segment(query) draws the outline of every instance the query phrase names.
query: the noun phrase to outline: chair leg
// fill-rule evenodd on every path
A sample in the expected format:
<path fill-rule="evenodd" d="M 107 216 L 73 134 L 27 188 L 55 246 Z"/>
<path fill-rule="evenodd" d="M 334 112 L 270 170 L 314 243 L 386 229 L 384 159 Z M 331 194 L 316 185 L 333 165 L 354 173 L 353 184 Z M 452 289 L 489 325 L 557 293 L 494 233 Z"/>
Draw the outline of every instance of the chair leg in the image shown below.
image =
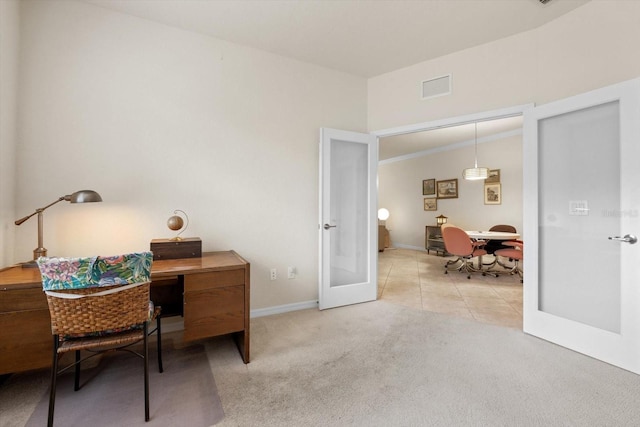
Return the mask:
<path fill-rule="evenodd" d="M 464 261 L 465 260 L 460 257 L 459 257 L 455 260 L 448 260 L 444 267 L 445 269 L 445 274 L 449 274 L 448 273 L 451 269 L 449 268 L 450 266 L 454 266 L 459 263 L 462 263 L 457 267 L 453 267 L 453 270 L 460 271 L 463 266 Z"/>
<path fill-rule="evenodd" d="M 48 414 L 48 421 L 47 423 L 48 427 L 52 427 L 53 423 L 55 404 L 56 384 L 57 380 L 58 360 L 58 354 L 59 340 L 57 335 L 53 335 L 53 356 L 51 374 L 50 396 Z"/>
<path fill-rule="evenodd" d="M 471 261 L 467 258 L 459 256 L 456 260 L 452 260 L 448 261 L 445 265 L 445 274 L 452 270 L 455 270 L 459 272 L 463 272 L 467 274 L 467 278 L 470 279 L 472 272 L 477 272 L 482 271 L 469 264 Z M 451 269 L 450 266 L 454 266 Z"/>
<path fill-rule="evenodd" d="M 517 274 L 520 278 L 520 282 L 523 283 L 523 273 L 521 269 L 520 268 L 519 260 L 514 260 L 515 262 L 515 274 Z"/>
<path fill-rule="evenodd" d="M 508 270 L 500 273 L 505 274 L 513 275 L 515 274 L 519 276 L 520 278 L 520 282 L 523 283 L 523 276 L 522 272 L 520 268 L 520 260 L 518 259 L 511 259 L 509 260 L 513 262 L 513 266 L 509 266 L 501 262 L 499 262 L 499 266 L 500 265 L 506 269 Z"/>
<path fill-rule="evenodd" d="M 462 264 L 461 271 L 461 273 L 463 269 L 466 274 L 467 272 L 467 279 L 469 279 L 470 281 L 471 276 L 471 272 L 469 268 L 468 261 L 464 260 L 466 261 Z"/>
<path fill-rule="evenodd" d="M 148 322 L 144 322 L 144 335 L 143 342 L 144 374 L 144 380 L 145 418 L 145 422 L 149 422 L 149 386 L 148 363 Z"/>
<path fill-rule="evenodd" d="M 80 350 L 76 350 L 75 352 L 74 379 L 74 391 L 78 391 L 80 388 L 80 365 L 81 357 Z"/>
<path fill-rule="evenodd" d="M 159 371 L 161 373 L 163 372 L 162 357 L 161 333 L 161 317 L 159 314 L 156 319 L 157 325 L 156 324 L 157 346 L 157 352 Z"/>

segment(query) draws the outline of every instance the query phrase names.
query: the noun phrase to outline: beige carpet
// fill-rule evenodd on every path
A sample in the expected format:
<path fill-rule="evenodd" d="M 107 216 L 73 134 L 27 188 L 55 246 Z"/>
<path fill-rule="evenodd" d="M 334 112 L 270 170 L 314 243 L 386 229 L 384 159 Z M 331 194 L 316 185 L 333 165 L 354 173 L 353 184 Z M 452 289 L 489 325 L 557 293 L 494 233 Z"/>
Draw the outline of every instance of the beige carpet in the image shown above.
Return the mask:
<path fill-rule="evenodd" d="M 527 335 L 516 329 L 500 327 L 377 301 L 325 311 L 308 310 L 252 319 L 252 362 L 244 365 L 232 340 L 226 336 L 203 341 L 225 416 L 215 426 L 579 426 L 636 426 L 640 417 L 640 377 L 633 374 Z M 25 375 L 23 383 L 11 379 L 0 387 L 0 412 L 3 426 L 21 426 L 33 411 L 33 394 L 39 398 L 46 389 L 47 378 L 40 380 Z M 185 398 L 176 392 L 173 397 L 178 400 Z"/>
<path fill-rule="evenodd" d="M 226 414 L 219 426 L 592 426 L 637 426 L 640 419 L 640 377 L 622 370 L 524 334 L 520 331 L 402 307 L 379 301 L 326 311 L 308 310 L 252 320 L 253 361 L 247 366 L 237 363 L 237 353 L 231 343 L 222 346 L 211 364 Z"/>

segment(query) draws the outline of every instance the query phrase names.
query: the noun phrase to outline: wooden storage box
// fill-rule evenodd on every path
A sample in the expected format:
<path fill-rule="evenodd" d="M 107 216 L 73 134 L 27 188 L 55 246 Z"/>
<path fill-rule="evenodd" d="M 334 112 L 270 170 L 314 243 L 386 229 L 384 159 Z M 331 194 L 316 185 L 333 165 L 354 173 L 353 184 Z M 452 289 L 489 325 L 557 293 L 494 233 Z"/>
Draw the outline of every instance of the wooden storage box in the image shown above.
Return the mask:
<path fill-rule="evenodd" d="M 150 245 L 150 249 L 153 253 L 153 259 L 156 260 L 172 259 L 191 258 L 197 258 L 202 256 L 202 243 L 200 238 L 184 238 L 180 240 L 160 239 L 152 239 Z"/>

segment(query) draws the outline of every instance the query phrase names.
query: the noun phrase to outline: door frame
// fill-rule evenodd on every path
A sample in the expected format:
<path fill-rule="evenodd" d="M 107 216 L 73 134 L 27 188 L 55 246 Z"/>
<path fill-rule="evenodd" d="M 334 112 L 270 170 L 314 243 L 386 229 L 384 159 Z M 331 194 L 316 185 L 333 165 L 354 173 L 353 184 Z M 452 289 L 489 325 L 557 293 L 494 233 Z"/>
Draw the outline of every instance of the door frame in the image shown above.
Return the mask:
<path fill-rule="evenodd" d="M 485 111 L 461 116 L 457 116 L 440 119 L 433 121 L 425 122 L 380 130 L 369 132 L 379 138 L 418 132 L 462 125 L 478 122 L 517 116 L 521 116 L 528 110 L 535 107 L 535 103 L 529 103 L 505 108 L 501 109 Z"/>
<path fill-rule="evenodd" d="M 497 119 L 519 116 L 524 116 L 525 112 L 535 107 L 535 103 L 528 103 L 499 109 L 480 112 L 459 116 L 450 117 L 427 122 L 418 123 L 409 125 L 372 131 L 370 133 L 380 138 L 444 128 Z M 375 250 L 375 259 L 370 262 L 378 262 L 379 253 Z M 378 188 L 376 188 L 376 197 L 379 202 Z M 525 288 L 523 282 L 523 294 Z M 376 174 L 379 175 L 376 167 Z"/>

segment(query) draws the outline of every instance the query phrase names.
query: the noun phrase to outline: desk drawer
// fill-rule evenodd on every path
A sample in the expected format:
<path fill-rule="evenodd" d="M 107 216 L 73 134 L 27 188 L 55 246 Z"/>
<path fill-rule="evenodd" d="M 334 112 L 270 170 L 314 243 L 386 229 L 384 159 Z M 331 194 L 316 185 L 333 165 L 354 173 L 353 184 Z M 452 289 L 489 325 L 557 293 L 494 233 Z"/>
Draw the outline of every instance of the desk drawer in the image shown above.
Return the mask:
<path fill-rule="evenodd" d="M 194 291 L 185 291 L 184 298 L 184 337 L 186 341 L 241 331 L 245 329 L 244 296 L 244 285 Z"/>
<path fill-rule="evenodd" d="M 244 285 L 245 275 L 245 269 L 236 269 L 232 270 L 219 271 L 195 274 L 188 274 L 184 276 L 185 292 L 203 290 L 231 286 Z"/>
<path fill-rule="evenodd" d="M 29 288 L 25 289 L 15 289 L 3 291 L 0 291 L 0 313 L 30 310 L 48 309 L 48 307 L 45 294 L 41 288 Z"/>
<path fill-rule="evenodd" d="M 50 366 L 52 354 L 52 345 L 51 323 L 48 308 L 43 310 L 17 311 L 10 313 L 0 313 L 0 370 L 0 375 L 13 372 L 18 372 Z"/>

